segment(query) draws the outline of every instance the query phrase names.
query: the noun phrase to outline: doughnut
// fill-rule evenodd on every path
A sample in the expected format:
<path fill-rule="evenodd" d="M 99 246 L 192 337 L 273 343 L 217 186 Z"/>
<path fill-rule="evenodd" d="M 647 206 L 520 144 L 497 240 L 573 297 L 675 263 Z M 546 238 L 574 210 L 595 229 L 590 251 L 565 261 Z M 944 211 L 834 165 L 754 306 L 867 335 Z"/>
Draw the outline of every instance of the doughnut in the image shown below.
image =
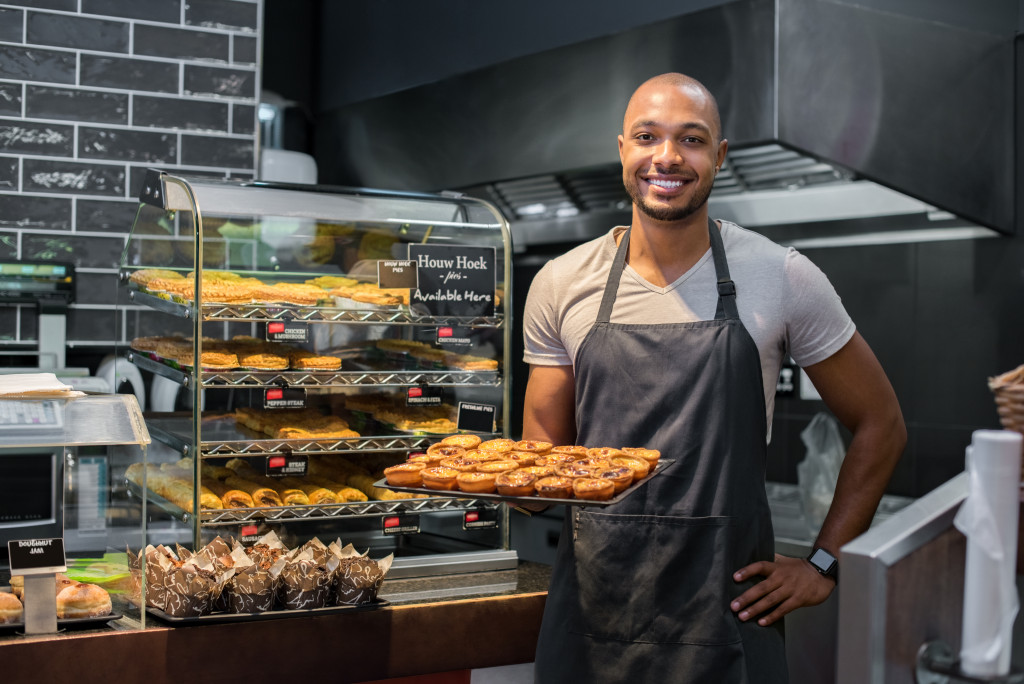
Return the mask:
<path fill-rule="evenodd" d="M 24 576 L 20 575 L 15 575 L 10 578 L 11 590 L 15 597 L 22 598 L 24 590 Z M 57 573 L 55 576 L 55 586 L 58 593 L 67 585 L 75 583 L 75 581 L 70 579 L 64 573 Z"/>
<path fill-rule="evenodd" d="M 113 611 L 110 597 L 107 591 L 95 584 L 79 583 L 74 583 L 63 588 L 57 595 L 57 617 L 61 619 L 93 617 L 107 615 Z"/>
<path fill-rule="evenodd" d="M 610 499 L 614 493 L 614 484 L 609 480 L 601 478 L 587 477 L 577 478 L 572 481 L 573 492 L 577 499 L 592 500 L 602 501 Z"/>
<path fill-rule="evenodd" d="M 617 494 L 621 492 L 631 485 L 634 479 L 634 474 L 632 469 L 624 466 L 612 466 L 606 469 L 597 471 L 595 477 L 606 479 L 612 482 L 614 487 L 614 493 Z"/>
<path fill-rule="evenodd" d="M 18 622 L 22 621 L 23 609 L 21 601 L 11 593 L 4 592 L 0 592 L 0 624 Z"/>
<path fill-rule="evenodd" d="M 474 493 L 489 493 L 495 491 L 496 473 L 487 473 L 476 471 L 478 472 L 464 472 L 457 474 L 456 479 L 458 489 L 465 492 Z"/>
<path fill-rule="evenodd" d="M 481 442 L 477 447 L 478 450 L 484 450 L 508 452 L 514 450 L 516 444 L 516 440 L 498 438 Z"/>
<path fill-rule="evenodd" d="M 608 459 L 614 457 L 625 455 L 623 450 L 609 447 L 594 447 L 588 449 L 587 452 L 588 457 L 595 458 L 603 458 Z"/>
<path fill-rule="evenodd" d="M 538 479 L 536 474 L 520 469 L 507 471 L 497 475 L 495 482 L 498 493 L 504 496 L 514 496 L 519 497 L 526 496 L 530 496 L 534 494 L 534 484 Z"/>
<path fill-rule="evenodd" d="M 433 456 L 438 456 L 441 458 L 456 458 L 466 455 L 466 449 L 460 446 L 439 442 L 429 446 L 427 450 L 427 454 Z"/>
<path fill-rule="evenodd" d="M 422 484 L 421 472 L 427 467 L 422 463 L 411 463 L 407 462 L 392 466 L 384 469 L 384 474 L 388 484 L 393 486 L 410 487 L 420 487 Z"/>
<path fill-rule="evenodd" d="M 641 458 L 648 462 L 648 463 L 652 470 L 657 464 L 660 458 L 660 451 L 653 449 L 630 447 L 621 449 L 626 455 Z"/>
<path fill-rule="evenodd" d="M 478 435 L 472 434 L 459 434 L 457 435 L 451 435 L 442 439 L 441 444 L 459 446 L 466 450 L 475 449 L 480 445 L 482 440 Z"/>
<path fill-rule="evenodd" d="M 573 479 L 571 478 L 556 476 L 549 476 L 537 480 L 534 485 L 535 490 L 538 496 L 546 498 L 572 498 L 573 494 Z"/>
<path fill-rule="evenodd" d="M 650 470 L 649 464 L 643 459 L 630 456 L 621 456 L 619 457 L 614 457 L 610 459 L 612 465 L 618 467 L 627 467 L 634 471 L 634 482 L 647 476 Z"/>
<path fill-rule="evenodd" d="M 457 477 L 461 473 L 456 469 L 444 466 L 434 466 L 423 469 L 421 474 L 423 487 L 434 490 L 454 490 L 458 488 Z"/>
<path fill-rule="evenodd" d="M 514 445 L 514 450 L 519 451 L 533 453 L 537 455 L 545 454 L 551 451 L 553 446 L 550 442 L 537 441 L 533 440 L 521 440 Z"/>

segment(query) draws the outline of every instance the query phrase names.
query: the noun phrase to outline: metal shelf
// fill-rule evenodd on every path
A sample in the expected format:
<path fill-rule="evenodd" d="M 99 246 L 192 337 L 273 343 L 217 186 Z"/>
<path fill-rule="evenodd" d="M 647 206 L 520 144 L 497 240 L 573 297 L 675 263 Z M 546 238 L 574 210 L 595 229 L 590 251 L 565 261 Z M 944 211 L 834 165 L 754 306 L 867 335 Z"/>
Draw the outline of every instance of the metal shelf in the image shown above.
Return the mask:
<path fill-rule="evenodd" d="M 400 513 L 415 513 L 441 511 L 455 511 L 485 508 L 495 509 L 501 506 L 500 502 L 472 498 L 458 499 L 448 497 L 356 502 L 333 504 L 221 509 L 202 509 L 198 519 L 203 526 L 226 526 L 249 522 L 283 522 L 313 520 L 320 521 L 334 519 L 363 518 Z M 189 524 L 195 516 L 152 491 L 146 490 L 145 495 L 148 501 L 179 520 Z M 134 482 L 126 481 L 126 487 L 131 494 L 139 498 L 143 496 L 143 489 Z"/>
<path fill-rule="evenodd" d="M 263 388 L 268 387 L 302 387 L 307 388 L 373 386 L 412 386 L 420 384 L 428 384 L 433 386 L 474 387 L 500 387 L 501 379 L 497 371 L 423 370 L 381 371 L 368 370 L 334 371 L 270 371 L 235 370 L 229 371 L 202 371 L 201 387 Z M 127 355 L 128 360 L 140 368 L 161 375 L 187 387 L 194 382 L 193 372 L 181 370 L 149 358 L 142 353 L 132 352 Z"/>
<path fill-rule="evenodd" d="M 334 307 L 306 306 L 283 304 L 264 305 L 246 304 L 221 304 L 211 303 L 200 306 L 202 320 L 213 321 L 256 322 L 265 321 L 285 321 L 289 320 L 318 323 L 379 324 L 421 326 L 457 326 L 475 328 L 501 328 L 504 324 L 504 317 L 499 315 L 490 317 L 430 316 L 417 315 L 405 308 L 397 309 L 346 309 Z M 192 318 L 195 307 L 163 299 L 157 296 L 138 290 L 134 284 L 129 284 L 129 297 L 133 302 L 184 318 Z"/>
<path fill-rule="evenodd" d="M 368 452 L 404 452 L 417 449 L 424 449 L 448 434 L 362 436 L 354 438 L 309 440 L 293 439 L 254 439 L 237 428 L 233 418 L 220 418 L 212 421 L 205 421 L 201 428 L 203 437 L 199 450 L 202 457 L 254 456 L 276 454 L 327 454 Z M 151 416 L 146 419 L 151 436 L 186 456 L 194 455 L 191 418 L 170 417 L 164 418 Z M 501 437 L 498 433 L 479 433 L 483 440 Z"/>

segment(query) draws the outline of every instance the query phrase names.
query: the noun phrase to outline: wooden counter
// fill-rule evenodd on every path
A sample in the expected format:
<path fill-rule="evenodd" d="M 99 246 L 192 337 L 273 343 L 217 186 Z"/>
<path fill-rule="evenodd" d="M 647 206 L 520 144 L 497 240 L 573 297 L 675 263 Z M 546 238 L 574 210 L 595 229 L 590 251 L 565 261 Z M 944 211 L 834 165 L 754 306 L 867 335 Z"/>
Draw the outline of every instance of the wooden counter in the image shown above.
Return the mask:
<path fill-rule="evenodd" d="M 517 588 L 494 595 L 434 600 L 388 606 L 375 610 L 238 623 L 169 627 L 154 619 L 145 630 L 127 631 L 106 630 L 39 637 L 0 637 L 0 681 L 12 684 L 24 682 L 73 682 L 77 684 L 124 684 L 275 683 L 311 678 L 331 682 L 355 682 L 532 662 L 545 600 L 548 568 L 523 562 L 518 571 L 508 571 Z"/>

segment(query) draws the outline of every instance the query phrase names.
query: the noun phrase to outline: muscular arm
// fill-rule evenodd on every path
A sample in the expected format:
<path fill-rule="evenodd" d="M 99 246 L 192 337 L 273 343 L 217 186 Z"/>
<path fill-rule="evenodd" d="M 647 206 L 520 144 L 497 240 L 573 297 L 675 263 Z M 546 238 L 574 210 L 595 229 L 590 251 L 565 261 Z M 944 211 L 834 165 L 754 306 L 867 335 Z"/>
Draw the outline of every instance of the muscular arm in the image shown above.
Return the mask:
<path fill-rule="evenodd" d="M 576 437 L 574 379 L 572 366 L 547 366 L 531 365 L 525 396 L 523 424 L 523 438 L 550 442 L 557 445 L 574 445 Z"/>
<path fill-rule="evenodd" d="M 906 429 L 896 396 L 883 370 L 866 342 L 858 332 L 841 350 L 824 361 L 807 367 L 805 371 L 829 408 L 854 435 L 841 468 L 833 502 L 815 543 L 838 557 L 840 548 L 867 529 L 906 443 Z M 820 604 L 829 596 L 835 585 L 831 579 L 822 576 L 805 560 L 776 556 L 775 563 L 762 561 L 741 569 L 733 575 L 737 582 L 759 574 L 765 578 L 734 601 L 732 607 L 743 621 L 757 617 L 759 624 L 769 625 L 798 607 Z"/>

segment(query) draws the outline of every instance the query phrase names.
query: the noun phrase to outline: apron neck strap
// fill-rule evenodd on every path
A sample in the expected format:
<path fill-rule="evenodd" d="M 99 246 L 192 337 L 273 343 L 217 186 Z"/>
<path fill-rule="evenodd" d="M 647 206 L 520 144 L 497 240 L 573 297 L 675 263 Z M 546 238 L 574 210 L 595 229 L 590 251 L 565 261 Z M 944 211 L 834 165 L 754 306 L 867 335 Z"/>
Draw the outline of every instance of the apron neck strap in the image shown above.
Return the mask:
<path fill-rule="evenodd" d="M 708 225 L 711 250 L 717 278 L 718 298 L 715 319 L 738 318 L 735 283 L 731 280 L 724 246 L 720 232 L 713 220 L 709 218 Z M 631 228 L 628 226 L 619 244 L 607 280 L 597 319 L 598 323 L 609 323 L 628 251 Z"/>

